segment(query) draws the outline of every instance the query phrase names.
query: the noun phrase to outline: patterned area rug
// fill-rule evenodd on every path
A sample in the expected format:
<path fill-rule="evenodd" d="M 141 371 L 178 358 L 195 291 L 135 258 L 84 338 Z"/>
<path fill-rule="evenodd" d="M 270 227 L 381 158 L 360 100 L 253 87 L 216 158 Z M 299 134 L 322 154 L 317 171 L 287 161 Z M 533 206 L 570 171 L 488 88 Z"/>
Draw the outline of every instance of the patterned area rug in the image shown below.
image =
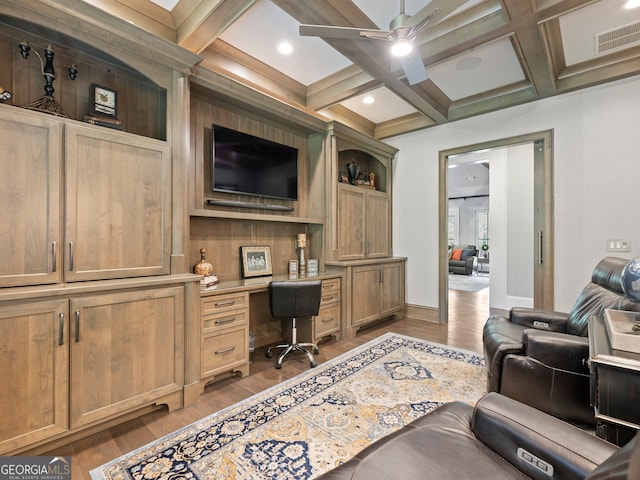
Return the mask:
<path fill-rule="evenodd" d="M 486 373 L 482 356 L 475 353 L 400 335 L 388 333 L 308 371 L 93 470 L 91 476 L 93 480 L 203 479 L 310 479 L 344 462 L 376 440 L 398 429 L 446 402 L 460 400 L 473 404 L 484 394 Z"/>

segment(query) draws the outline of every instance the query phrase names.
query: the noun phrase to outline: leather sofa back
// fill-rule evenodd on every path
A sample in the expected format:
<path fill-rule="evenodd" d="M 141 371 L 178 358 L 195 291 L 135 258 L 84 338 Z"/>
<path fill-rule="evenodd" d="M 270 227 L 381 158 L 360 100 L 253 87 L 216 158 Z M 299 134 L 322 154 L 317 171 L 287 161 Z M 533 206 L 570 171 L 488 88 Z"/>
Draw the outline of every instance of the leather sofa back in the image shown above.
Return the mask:
<path fill-rule="evenodd" d="M 569 315 L 567 326 L 567 333 L 582 336 L 588 336 L 588 321 L 591 316 L 604 316 L 604 309 L 629 310 L 638 310 L 639 307 L 625 296 L 622 287 L 622 271 L 629 260 L 616 257 L 604 257 L 594 269 L 590 283 L 585 286 L 575 303 Z"/>

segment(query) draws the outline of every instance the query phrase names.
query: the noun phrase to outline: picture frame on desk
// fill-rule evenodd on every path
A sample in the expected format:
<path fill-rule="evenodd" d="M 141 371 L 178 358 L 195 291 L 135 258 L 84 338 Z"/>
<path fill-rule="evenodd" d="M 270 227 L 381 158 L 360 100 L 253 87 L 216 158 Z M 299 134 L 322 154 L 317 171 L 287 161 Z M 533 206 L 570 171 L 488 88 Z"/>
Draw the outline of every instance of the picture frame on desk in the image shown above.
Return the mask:
<path fill-rule="evenodd" d="M 270 247 L 268 246 L 241 246 L 241 254 L 243 277 L 246 278 L 265 276 L 272 275 L 272 267 Z"/>

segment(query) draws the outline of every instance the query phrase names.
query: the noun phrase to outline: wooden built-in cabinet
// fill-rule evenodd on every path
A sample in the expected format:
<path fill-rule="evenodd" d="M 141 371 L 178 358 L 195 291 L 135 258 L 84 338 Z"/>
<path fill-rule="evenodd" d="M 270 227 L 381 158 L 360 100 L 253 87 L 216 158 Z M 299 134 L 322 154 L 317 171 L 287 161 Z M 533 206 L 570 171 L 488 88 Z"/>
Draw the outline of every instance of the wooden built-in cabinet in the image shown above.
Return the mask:
<path fill-rule="evenodd" d="M 197 286 L 187 289 L 183 284 L 189 277 L 168 279 L 165 285 L 129 288 L 120 288 L 112 281 L 95 287 L 89 284 L 71 288 L 73 295 L 63 297 L 63 292 L 45 291 L 52 299 L 44 301 L 34 299 L 10 300 L 15 294 L 3 291 L 0 303 L 0 327 L 3 332 L 3 347 L 0 351 L 0 372 L 4 385 L 0 392 L 0 414 L 4 419 L 0 428 L 0 453 L 13 453 L 73 434 L 79 430 L 113 419 L 147 405 L 162 404 L 175 408 L 183 405 L 185 351 L 184 341 L 186 297 L 193 301 Z"/>
<path fill-rule="evenodd" d="M 169 151 L 166 142 L 130 134 L 73 123 L 65 126 L 66 203 L 66 223 L 63 256 L 64 281 L 78 281 L 169 274 L 170 270 L 171 236 L 171 168 Z"/>
<path fill-rule="evenodd" d="M 61 214 L 62 210 L 61 188 L 62 142 L 63 123 L 53 117 L 34 114 L 15 108 L 0 105 L 0 203 L 3 207 L 0 217 L 0 287 L 56 283 L 62 280 L 61 252 L 62 244 L 61 234 L 62 228 Z"/>
<path fill-rule="evenodd" d="M 198 381 L 191 331 L 198 329 L 198 277 L 189 273 L 185 159 L 188 141 L 183 138 L 188 114 L 188 75 L 200 57 L 125 20 L 112 17 L 88 2 L 74 2 L 73 8 L 61 9 L 42 1 L 0 2 L 0 84 L 14 95 L 0 106 L 0 201 L 4 209 L 0 219 L 0 329 L 4 334 L 0 353 L 0 416 L 0 454 L 45 452 L 58 445 L 164 405 L 174 408 L 193 400 Z M 34 54 L 25 61 L 19 54 L 19 43 L 28 41 L 34 53 L 53 44 L 56 70 L 55 99 L 67 115 L 26 108 L 43 95 L 42 66 Z M 90 110 L 90 85 L 96 83 L 118 91 L 118 115 L 122 131 L 82 122 Z M 63 73 L 71 63 L 79 68 L 74 82 Z"/>
<path fill-rule="evenodd" d="M 327 262 L 328 271 L 341 272 L 345 285 L 346 296 L 344 312 L 346 317 L 343 321 L 346 339 L 353 339 L 359 329 L 375 321 L 392 316 L 402 316 L 405 308 L 405 258 L 389 257 L 384 259 L 347 262 Z"/>
<path fill-rule="evenodd" d="M 205 387 L 207 383 L 217 379 L 221 374 L 227 374 L 238 372 L 243 376 L 249 375 L 249 294 L 245 291 L 218 294 L 214 291 L 201 294 L 201 350 L 200 354 L 201 368 L 201 388 Z"/>
<path fill-rule="evenodd" d="M 342 339 L 342 279 L 334 275 L 332 278 L 326 278 L 322 280 L 322 293 L 320 307 L 318 315 L 313 317 L 310 322 L 298 322 L 297 327 L 297 337 L 299 342 L 309 342 L 316 343 L 329 337 L 333 337 L 337 340 Z M 291 319 L 287 318 L 282 320 L 282 330 L 286 341 L 289 341 L 291 337 Z"/>
<path fill-rule="evenodd" d="M 337 191 L 338 197 L 338 260 L 344 261 L 366 258 L 377 258 L 389 256 L 389 248 L 390 226 L 389 198 L 386 193 L 346 184 L 340 184 Z"/>

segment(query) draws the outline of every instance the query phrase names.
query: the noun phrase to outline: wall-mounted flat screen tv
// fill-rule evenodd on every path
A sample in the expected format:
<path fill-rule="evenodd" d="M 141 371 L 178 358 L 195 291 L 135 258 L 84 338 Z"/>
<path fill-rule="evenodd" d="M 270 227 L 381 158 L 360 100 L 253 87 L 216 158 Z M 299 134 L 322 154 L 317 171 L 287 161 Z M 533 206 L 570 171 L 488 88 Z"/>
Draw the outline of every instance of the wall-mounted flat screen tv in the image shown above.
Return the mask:
<path fill-rule="evenodd" d="M 298 149 L 214 124 L 212 128 L 213 143 L 212 147 L 213 151 L 212 181 L 213 191 L 251 195 L 256 196 L 292 200 L 298 200 Z"/>

